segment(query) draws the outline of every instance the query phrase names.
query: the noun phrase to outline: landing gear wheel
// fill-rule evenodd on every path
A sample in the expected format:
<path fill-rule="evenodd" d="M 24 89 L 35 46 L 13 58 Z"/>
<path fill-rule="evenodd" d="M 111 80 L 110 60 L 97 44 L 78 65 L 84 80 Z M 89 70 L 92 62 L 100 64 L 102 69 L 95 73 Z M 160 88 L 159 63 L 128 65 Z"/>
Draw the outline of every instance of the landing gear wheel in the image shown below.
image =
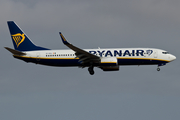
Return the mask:
<path fill-rule="evenodd" d="M 90 75 L 94 75 L 94 71 L 90 71 L 90 73 L 89 71 Z"/>
<path fill-rule="evenodd" d="M 160 71 L 160 68 L 157 68 L 157 71 Z"/>
<path fill-rule="evenodd" d="M 94 73 L 93 66 L 92 66 L 88 68 L 89 73 L 92 75 L 94 75 Z"/>

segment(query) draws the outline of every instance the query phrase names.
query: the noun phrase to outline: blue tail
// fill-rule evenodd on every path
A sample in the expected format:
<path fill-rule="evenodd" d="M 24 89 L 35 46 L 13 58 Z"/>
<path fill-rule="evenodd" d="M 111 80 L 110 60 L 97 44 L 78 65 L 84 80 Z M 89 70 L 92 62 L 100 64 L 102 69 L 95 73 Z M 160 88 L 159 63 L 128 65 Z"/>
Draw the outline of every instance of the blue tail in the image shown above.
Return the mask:
<path fill-rule="evenodd" d="M 41 50 L 49 50 L 49 49 L 37 46 L 31 42 L 31 41 L 23 31 L 17 26 L 15 22 L 11 21 L 9 21 L 7 22 L 10 32 L 11 36 L 15 50 L 22 51 L 26 51 Z"/>

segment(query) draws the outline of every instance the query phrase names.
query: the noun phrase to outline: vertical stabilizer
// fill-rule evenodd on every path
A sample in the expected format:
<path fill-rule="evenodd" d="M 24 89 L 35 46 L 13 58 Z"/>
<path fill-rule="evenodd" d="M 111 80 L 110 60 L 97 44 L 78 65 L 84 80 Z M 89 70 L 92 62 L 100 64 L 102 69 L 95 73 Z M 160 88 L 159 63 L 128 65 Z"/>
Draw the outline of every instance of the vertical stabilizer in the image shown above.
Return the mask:
<path fill-rule="evenodd" d="M 14 21 L 9 21 L 7 22 L 11 36 L 15 50 L 22 51 L 26 51 L 41 50 L 48 50 L 48 49 L 41 47 L 35 45 L 27 36 L 21 29 L 22 28 L 18 27 Z"/>

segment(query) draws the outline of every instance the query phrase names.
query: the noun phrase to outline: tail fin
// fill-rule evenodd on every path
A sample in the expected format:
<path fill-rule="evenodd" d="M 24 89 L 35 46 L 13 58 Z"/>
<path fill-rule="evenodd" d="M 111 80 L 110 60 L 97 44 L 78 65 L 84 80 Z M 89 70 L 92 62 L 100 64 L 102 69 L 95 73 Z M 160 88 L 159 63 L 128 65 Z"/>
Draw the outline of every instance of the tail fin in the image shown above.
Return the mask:
<path fill-rule="evenodd" d="M 12 21 L 9 21 L 7 22 L 11 36 L 15 50 L 22 51 L 26 51 L 41 50 L 47 50 L 49 49 L 37 46 L 31 42 L 31 41 L 27 36 L 18 26 L 17 24 L 16 26 L 16 23 Z"/>

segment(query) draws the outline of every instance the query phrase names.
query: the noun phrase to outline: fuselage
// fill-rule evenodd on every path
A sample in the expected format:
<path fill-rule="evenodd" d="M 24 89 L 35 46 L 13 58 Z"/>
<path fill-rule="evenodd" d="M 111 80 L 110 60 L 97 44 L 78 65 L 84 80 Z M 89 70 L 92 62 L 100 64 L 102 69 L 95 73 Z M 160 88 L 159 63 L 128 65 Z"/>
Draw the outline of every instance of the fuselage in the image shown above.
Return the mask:
<path fill-rule="evenodd" d="M 118 65 L 156 65 L 156 64 L 160 66 L 172 61 L 176 59 L 177 58 L 173 55 L 164 50 L 151 48 L 111 48 L 109 49 L 84 49 L 84 50 L 101 58 L 109 58 L 107 57 L 117 58 Z M 77 56 L 76 58 L 75 52 L 72 50 L 40 50 L 36 51 L 25 51 L 23 52 L 27 54 L 23 56 L 14 55 L 15 58 L 21 59 L 27 62 L 32 62 L 38 64 L 53 66 L 82 66 L 81 62 Z M 89 66 L 87 63 L 85 66 Z M 95 66 L 99 66 L 97 63 Z"/>
<path fill-rule="evenodd" d="M 8 50 L 8 51 L 12 53 L 15 58 L 23 60 L 27 62 L 30 62 L 38 64 L 52 66 L 67 67 L 71 66 L 88 67 L 88 70 L 91 75 L 95 74 L 94 73 L 93 67 L 97 67 L 105 71 L 118 71 L 120 65 L 158 65 L 157 71 L 161 71 L 160 70 L 159 66 L 162 66 L 169 62 L 170 62 L 176 59 L 177 58 L 173 55 L 164 50 L 151 48 L 122 48 L 90 49 L 82 49 L 73 45 L 67 41 L 60 31 L 60 33 L 59 34 L 64 45 L 71 49 L 67 50 L 50 50 L 50 49 L 35 45 L 21 29 L 17 26 L 15 22 L 11 21 L 7 21 L 14 47 L 14 49 L 6 47 L 4 48 Z"/>

